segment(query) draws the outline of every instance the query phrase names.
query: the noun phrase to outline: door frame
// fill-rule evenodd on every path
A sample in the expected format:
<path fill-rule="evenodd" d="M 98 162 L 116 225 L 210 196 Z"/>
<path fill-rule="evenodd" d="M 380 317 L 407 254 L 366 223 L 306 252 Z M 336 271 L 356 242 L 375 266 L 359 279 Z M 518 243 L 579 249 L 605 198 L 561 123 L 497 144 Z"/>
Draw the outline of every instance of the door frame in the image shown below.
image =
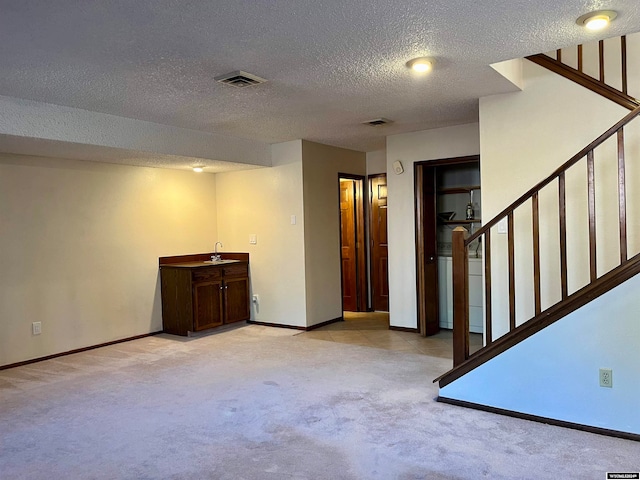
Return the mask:
<path fill-rule="evenodd" d="M 375 273 L 374 273 L 376 266 L 373 265 L 373 227 L 374 223 L 373 216 L 373 207 L 372 203 L 373 201 L 372 180 L 382 177 L 388 178 L 386 173 L 378 173 L 376 174 L 367 175 L 367 185 L 368 189 L 367 192 L 369 196 L 367 204 L 369 209 L 367 218 L 368 220 L 368 227 L 367 231 L 368 237 L 368 246 L 369 250 L 367 255 L 369 272 L 369 290 L 370 310 L 376 311 L 374 298 L 375 294 L 374 284 L 375 286 L 374 277 Z M 387 272 L 387 285 L 388 283 L 388 270 Z M 387 307 L 388 305 L 388 299 L 387 301 Z M 387 310 L 382 311 L 388 311 L 388 307 Z"/>
<path fill-rule="evenodd" d="M 415 213 L 416 239 L 416 278 L 418 330 L 422 336 L 436 333 L 439 328 L 439 317 L 435 322 L 438 328 L 433 332 L 433 326 L 427 324 L 426 304 L 429 298 L 426 286 L 425 253 L 426 238 L 425 231 L 425 220 L 427 209 L 436 208 L 435 199 L 433 205 L 429 205 L 427 197 L 424 193 L 423 177 L 426 169 L 433 168 L 435 177 L 437 167 L 468 163 L 480 163 L 480 155 L 465 156 L 414 162 Z M 436 290 L 430 294 L 435 296 L 437 306 L 439 301 L 438 290 L 436 281 Z M 437 276 L 437 257 L 435 264 Z M 432 228 L 438 228 L 435 223 Z M 437 219 L 435 211 L 433 216 Z M 436 183 L 436 193 L 438 187 Z"/>
<path fill-rule="evenodd" d="M 357 312 L 364 312 L 368 310 L 369 301 L 368 294 L 368 268 L 367 270 L 368 247 L 365 234 L 366 230 L 365 221 L 366 189 L 364 186 L 366 180 L 366 176 L 362 175 L 342 173 L 339 172 L 337 185 L 338 189 L 338 200 L 340 197 L 340 179 L 354 180 L 355 184 L 355 194 L 354 203 L 356 211 L 355 216 L 356 226 L 355 230 L 356 238 L 356 256 Z M 343 302 L 344 297 L 342 281 L 342 260 L 340 262 L 341 301 Z M 342 238 L 341 212 L 338 209 L 338 216 L 340 239 Z M 341 308 L 344 312 L 344 303 Z M 342 259 L 342 252 L 339 257 Z"/>

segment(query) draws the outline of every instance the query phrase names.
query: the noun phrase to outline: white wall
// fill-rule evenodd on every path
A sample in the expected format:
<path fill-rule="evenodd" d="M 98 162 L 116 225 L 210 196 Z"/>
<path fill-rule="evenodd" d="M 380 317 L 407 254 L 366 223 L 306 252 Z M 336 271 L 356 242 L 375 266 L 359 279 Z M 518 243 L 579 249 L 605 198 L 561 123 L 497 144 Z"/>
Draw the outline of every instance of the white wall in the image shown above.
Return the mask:
<path fill-rule="evenodd" d="M 400 175 L 388 174 L 388 212 L 390 324 L 397 327 L 417 328 L 416 264 L 415 247 L 415 215 L 414 162 L 480 154 L 480 148 L 478 124 L 464 125 L 391 136 L 387 137 L 387 172 L 393 172 L 392 163 L 398 159 L 404 164 L 404 172 Z"/>
<path fill-rule="evenodd" d="M 342 317 L 341 269 L 339 186 L 339 173 L 366 175 L 366 154 L 359 152 L 306 141 L 302 142 L 303 165 L 305 248 L 305 268 L 307 311 L 307 326 L 313 325 Z"/>
<path fill-rule="evenodd" d="M 211 251 L 216 238 L 216 182 L 215 175 L 47 158 L 0 155 L 0 230 L 2 238 L 0 288 L 0 366 L 160 330 L 162 326 L 158 266 L 158 257 L 162 256 Z M 31 322 L 42 321 L 42 335 L 31 335 Z"/>
<path fill-rule="evenodd" d="M 367 175 L 370 175 L 386 173 L 387 166 L 386 157 L 387 154 L 386 149 L 366 153 L 366 165 Z"/>
<path fill-rule="evenodd" d="M 640 395 L 640 351 L 637 346 L 640 335 L 640 323 L 636 320 L 640 302 L 637 293 L 640 288 L 640 275 L 628 281 L 448 385 L 440 389 L 440 396 L 563 421 L 632 433 L 640 435 L 640 417 L 637 406 Z M 612 368 L 613 388 L 599 387 L 599 368 Z"/>
<path fill-rule="evenodd" d="M 524 62 L 525 89 L 521 92 L 482 98 L 480 104 L 481 170 L 483 221 L 489 220 L 624 116 L 628 111 L 583 88 L 530 62 Z M 618 257 L 617 234 L 615 145 L 611 142 L 596 152 L 596 185 L 600 251 L 599 260 L 601 273 L 613 267 Z M 569 269 L 569 287 L 571 293 L 588 282 L 587 218 L 585 165 L 583 161 L 567 174 Z M 555 182 L 541 193 L 540 205 L 541 217 L 542 302 L 544 308 L 560 300 L 559 245 L 557 183 Z M 516 308 L 518 324 L 530 318 L 534 311 L 532 287 L 531 207 L 529 203 L 516 212 Z M 492 271 L 494 338 L 508 331 L 508 288 L 506 246 L 506 235 L 497 235 L 494 230 L 492 237 Z M 638 231 L 631 220 L 630 227 L 632 232 Z"/>
<path fill-rule="evenodd" d="M 217 211 L 219 240 L 224 244 L 223 251 L 250 252 L 251 293 L 259 295 L 260 300 L 258 308 L 252 307 L 252 319 L 261 322 L 301 327 L 306 327 L 305 259 L 303 193 L 302 140 L 272 145 L 272 168 L 267 168 L 217 174 Z M 250 234 L 257 234 L 257 245 L 249 245 Z M 291 215 L 296 215 L 296 225 L 291 225 Z"/>

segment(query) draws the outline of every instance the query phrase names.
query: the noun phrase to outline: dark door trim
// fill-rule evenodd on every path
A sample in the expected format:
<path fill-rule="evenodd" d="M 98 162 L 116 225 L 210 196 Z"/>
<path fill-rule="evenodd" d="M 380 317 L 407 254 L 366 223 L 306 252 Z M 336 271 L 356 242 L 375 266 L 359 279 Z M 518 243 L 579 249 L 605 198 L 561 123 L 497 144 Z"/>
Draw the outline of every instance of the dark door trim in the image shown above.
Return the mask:
<path fill-rule="evenodd" d="M 340 193 L 340 179 L 355 180 L 355 197 L 354 201 L 356 208 L 355 221 L 357 267 L 356 277 L 357 291 L 357 311 L 367 311 L 368 307 L 368 288 L 367 281 L 368 275 L 366 259 L 368 255 L 367 243 L 365 235 L 365 218 L 366 190 L 364 187 L 366 177 L 362 175 L 338 173 L 338 196 Z M 340 217 L 340 210 L 338 220 L 340 224 L 340 235 L 342 235 Z M 342 287 L 342 262 L 340 262 L 341 274 L 341 289 Z"/>
<path fill-rule="evenodd" d="M 428 228 L 435 229 L 435 199 L 425 194 L 425 186 L 423 180 L 427 169 L 434 169 L 433 173 L 435 178 L 435 168 L 440 166 L 469 163 L 479 163 L 480 159 L 479 155 L 466 156 L 424 161 L 414 163 L 415 213 L 416 237 L 416 278 L 418 329 L 422 336 L 433 335 L 439 330 L 439 319 L 428 319 L 427 303 L 435 300 L 437 313 L 438 292 L 437 281 L 435 291 L 429 291 L 427 283 L 426 263 L 428 260 L 425 255 L 428 240 L 426 230 Z M 437 273 L 437 257 L 435 267 Z M 429 220 L 430 225 L 426 225 L 428 218 Z"/>

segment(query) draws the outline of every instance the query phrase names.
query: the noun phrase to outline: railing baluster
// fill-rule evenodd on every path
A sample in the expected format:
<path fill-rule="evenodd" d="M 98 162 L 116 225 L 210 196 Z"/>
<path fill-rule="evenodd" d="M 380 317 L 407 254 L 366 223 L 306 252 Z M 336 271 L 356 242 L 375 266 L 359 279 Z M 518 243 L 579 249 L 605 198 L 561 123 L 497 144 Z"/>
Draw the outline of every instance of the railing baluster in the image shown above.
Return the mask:
<path fill-rule="evenodd" d="M 532 197 L 533 238 L 533 261 L 534 283 L 535 316 L 541 313 L 541 288 L 540 265 L 540 247 L 539 224 L 539 193 L 535 192 Z"/>
<path fill-rule="evenodd" d="M 492 325 L 492 273 L 491 230 L 507 217 L 508 248 L 509 325 L 512 332 L 516 328 L 515 241 L 515 210 L 531 198 L 532 203 L 535 315 L 530 320 L 541 322 L 550 315 L 556 314 L 572 302 L 568 294 L 567 222 L 566 177 L 567 170 L 586 157 L 588 186 L 591 285 L 602 281 L 603 277 L 597 278 L 596 244 L 595 185 L 595 149 L 617 134 L 620 253 L 621 264 L 628 261 L 628 242 L 625 176 L 624 126 L 640 115 L 640 106 L 627 115 L 557 169 L 548 177 L 536 185 L 486 223 L 470 237 L 466 229 L 459 227 L 453 231 L 452 245 L 453 249 L 453 318 L 454 368 L 470 358 L 482 357 L 482 353 L 469 358 L 469 308 L 468 247 L 471 242 L 484 238 L 485 280 L 485 330 L 486 346 L 492 344 L 497 347 L 503 345 L 502 340 L 493 342 Z M 540 236 L 540 190 L 558 178 L 558 205 L 559 225 L 561 300 L 543 311 L 541 305 L 541 290 L 542 286 Z"/>
<path fill-rule="evenodd" d="M 453 365 L 454 367 L 464 362 L 469 356 L 469 307 L 468 284 L 468 249 L 464 244 L 469 232 L 463 227 L 456 227 L 452 233 L 452 253 L 453 297 Z"/>
<path fill-rule="evenodd" d="M 514 230 L 514 223 L 513 210 L 507 215 L 508 223 L 508 253 L 509 275 L 509 314 L 510 330 L 515 329 L 516 325 L 515 285 L 515 253 Z"/>
<path fill-rule="evenodd" d="M 489 345 L 492 341 L 492 321 L 491 288 L 491 243 L 490 230 L 488 230 L 484 235 L 484 244 L 485 248 L 484 252 L 485 272 L 485 331 L 486 345 Z"/>
<path fill-rule="evenodd" d="M 582 45 L 578 45 L 577 49 L 578 63 L 578 69 L 581 73 L 583 70 L 583 47 Z"/>
<path fill-rule="evenodd" d="M 617 132 L 618 164 L 618 189 L 619 211 L 620 254 L 620 260 L 622 265 L 628 259 L 627 244 L 627 232 L 626 209 L 626 195 L 625 172 L 625 160 L 624 137 L 624 132 L 622 127 Z"/>
<path fill-rule="evenodd" d="M 604 58 L 604 41 L 600 39 L 599 44 L 599 64 L 600 78 L 600 82 L 605 82 Z"/>
<path fill-rule="evenodd" d="M 622 35 L 621 38 L 621 54 L 622 76 L 622 89 L 623 93 L 628 94 L 628 88 L 627 65 L 627 49 L 626 36 Z"/>
<path fill-rule="evenodd" d="M 565 181 L 565 172 L 563 171 L 558 176 L 559 200 L 559 211 L 560 233 L 560 252 L 561 284 L 562 300 L 566 299 L 568 295 L 567 268 L 567 254 L 566 231 L 566 204 Z"/>
<path fill-rule="evenodd" d="M 589 227 L 589 252 L 590 274 L 590 279 L 593 283 L 597 278 L 597 259 L 596 236 L 596 223 L 595 200 L 595 182 L 594 159 L 594 151 L 590 150 L 587 155 L 587 170 L 588 192 L 588 205 Z"/>

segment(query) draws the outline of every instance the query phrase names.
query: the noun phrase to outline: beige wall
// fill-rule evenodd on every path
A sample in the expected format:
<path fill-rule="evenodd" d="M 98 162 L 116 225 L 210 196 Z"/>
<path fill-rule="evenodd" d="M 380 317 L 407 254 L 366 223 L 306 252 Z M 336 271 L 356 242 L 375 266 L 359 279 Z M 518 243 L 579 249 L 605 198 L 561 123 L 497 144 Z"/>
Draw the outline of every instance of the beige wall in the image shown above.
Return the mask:
<path fill-rule="evenodd" d="M 387 169 L 386 153 L 386 149 L 371 152 L 367 152 L 366 156 L 367 168 L 367 175 L 371 175 L 380 174 L 386 173 Z"/>
<path fill-rule="evenodd" d="M 339 173 L 366 175 L 366 155 L 360 152 L 329 146 L 303 140 L 302 147 L 303 163 L 305 270 L 307 307 L 307 327 L 341 317 L 342 312 L 339 205 Z"/>
<path fill-rule="evenodd" d="M 0 228 L 1 234 L 0 263 L 2 270 L 0 277 L 0 365 L 8 364 L 160 330 L 162 326 L 158 271 L 158 256 L 210 251 L 216 238 L 216 180 L 214 175 L 188 172 L 45 158 L 0 155 Z M 42 335 L 31 336 L 31 322 L 42 321 Z"/>
<path fill-rule="evenodd" d="M 223 251 L 250 252 L 251 283 L 252 293 L 259 295 L 259 305 L 252 305 L 252 319 L 261 322 L 301 327 L 306 327 L 305 264 L 304 228 L 302 174 L 302 140 L 272 145 L 272 167 L 243 171 L 217 174 L 218 238 L 224 245 Z M 252 233 L 257 235 L 257 245 L 249 245 L 249 237 Z M 296 225 L 291 224 L 291 215 L 296 215 Z"/>
<path fill-rule="evenodd" d="M 391 326 L 410 328 L 417 328 L 416 266 L 415 247 L 415 219 L 414 162 L 472 155 L 476 155 L 480 152 L 478 124 L 469 124 L 453 127 L 443 128 L 387 137 L 388 205 L 390 316 Z M 399 175 L 393 173 L 392 163 L 398 159 L 404 164 L 404 172 Z"/>

